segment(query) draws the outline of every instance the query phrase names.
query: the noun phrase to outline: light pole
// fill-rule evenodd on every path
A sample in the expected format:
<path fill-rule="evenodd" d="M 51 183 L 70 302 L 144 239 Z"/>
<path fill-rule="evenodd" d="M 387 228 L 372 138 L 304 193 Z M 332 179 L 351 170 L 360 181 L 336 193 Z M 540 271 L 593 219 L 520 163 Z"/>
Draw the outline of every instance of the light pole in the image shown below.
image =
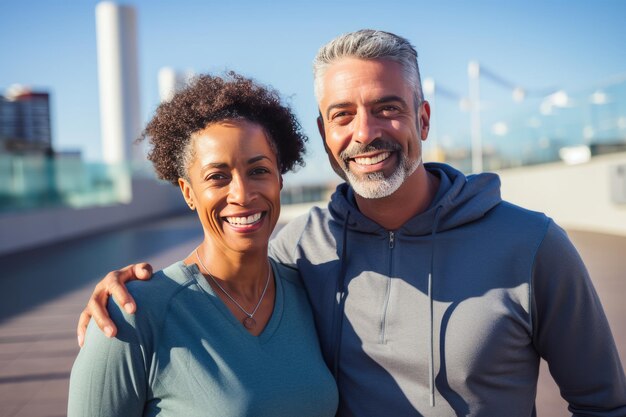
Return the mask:
<path fill-rule="evenodd" d="M 429 77 L 424 79 L 422 88 L 424 93 L 429 99 L 430 106 L 431 110 L 430 127 L 429 137 L 430 149 L 432 149 L 434 155 L 438 150 L 438 133 L 436 120 L 437 118 L 436 95 L 436 84 L 434 79 Z"/>
<path fill-rule="evenodd" d="M 481 128 L 480 103 L 480 87 L 479 83 L 480 73 L 480 64 L 476 61 L 470 61 L 468 65 L 469 91 L 470 106 L 471 128 L 470 132 L 471 140 L 471 147 L 472 169 L 472 173 L 479 173 L 483 171 L 482 143 Z"/>

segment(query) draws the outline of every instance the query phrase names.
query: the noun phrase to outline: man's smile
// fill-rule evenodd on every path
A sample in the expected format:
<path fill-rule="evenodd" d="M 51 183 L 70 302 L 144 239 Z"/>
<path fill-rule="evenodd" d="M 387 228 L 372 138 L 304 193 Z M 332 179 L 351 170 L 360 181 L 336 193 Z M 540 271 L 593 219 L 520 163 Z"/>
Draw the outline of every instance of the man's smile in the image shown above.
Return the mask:
<path fill-rule="evenodd" d="M 360 165 L 372 165 L 378 163 L 387 159 L 391 154 L 391 152 L 383 152 L 378 154 L 365 156 L 358 156 L 351 159 L 355 162 Z"/>

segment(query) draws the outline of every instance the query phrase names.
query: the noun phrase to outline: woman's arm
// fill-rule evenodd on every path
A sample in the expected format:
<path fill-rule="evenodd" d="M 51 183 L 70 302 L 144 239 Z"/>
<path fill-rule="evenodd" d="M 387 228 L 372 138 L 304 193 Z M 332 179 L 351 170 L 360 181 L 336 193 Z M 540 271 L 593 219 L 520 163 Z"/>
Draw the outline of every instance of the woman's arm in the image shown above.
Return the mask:
<path fill-rule="evenodd" d="M 68 417 L 88 416 L 92 417 L 119 416 L 142 416 L 148 390 L 145 354 L 135 328 L 135 316 L 122 312 L 115 302 L 108 302 L 108 311 L 111 317 L 118 325 L 117 338 L 109 338 L 98 329 L 94 320 L 89 324 L 84 345 L 75 362 L 71 372 L 68 406 Z"/>

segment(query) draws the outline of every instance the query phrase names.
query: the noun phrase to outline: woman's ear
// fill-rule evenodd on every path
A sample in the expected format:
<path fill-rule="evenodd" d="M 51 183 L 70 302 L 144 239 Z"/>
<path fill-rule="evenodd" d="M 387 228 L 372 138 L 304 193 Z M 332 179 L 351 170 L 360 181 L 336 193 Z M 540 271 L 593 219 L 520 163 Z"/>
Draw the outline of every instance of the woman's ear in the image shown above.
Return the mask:
<path fill-rule="evenodd" d="M 183 178 L 179 178 L 178 181 L 179 186 L 184 199 L 191 210 L 195 210 L 194 198 L 193 191 L 189 182 Z"/>
<path fill-rule="evenodd" d="M 283 176 L 281 175 L 279 176 L 280 190 L 284 189 L 283 188 Z"/>

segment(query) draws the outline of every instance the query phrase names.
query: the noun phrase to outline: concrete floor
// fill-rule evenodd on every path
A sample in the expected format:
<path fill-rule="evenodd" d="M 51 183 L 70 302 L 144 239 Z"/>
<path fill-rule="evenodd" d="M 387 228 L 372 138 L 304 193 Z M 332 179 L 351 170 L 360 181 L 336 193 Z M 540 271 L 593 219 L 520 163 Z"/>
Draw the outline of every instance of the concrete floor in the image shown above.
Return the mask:
<path fill-rule="evenodd" d="M 185 257 L 201 239 L 196 219 L 193 215 L 151 222 L 122 230 L 76 240 L 51 247 L 33 250 L 0 258 L 0 404 L 0 417 L 56 417 L 65 415 L 69 373 L 78 349 L 75 337 L 76 321 L 96 281 L 111 269 L 137 261 L 147 261 L 160 268 Z M 579 232 L 569 232 L 592 274 L 598 292 L 603 302 L 619 348 L 622 362 L 626 363 L 626 304 L 623 300 L 626 293 L 626 238 Z M 570 416 L 554 384 L 544 368 L 540 382 L 537 400 L 538 415 L 551 417 Z"/>
<path fill-rule="evenodd" d="M 58 417 L 66 415 L 68 386 L 70 370 L 78 351 L 75 329 L 77 319 L 96 282 L 110 269 L 145 259 L 159 269 L 185 257 L 202 240 L 195 216 L 184 216 L 176 218 L 151 222 L 134 227 L 71 241 L 66 243 L 0 258 L 0 370 L 0 417 Z"/>

